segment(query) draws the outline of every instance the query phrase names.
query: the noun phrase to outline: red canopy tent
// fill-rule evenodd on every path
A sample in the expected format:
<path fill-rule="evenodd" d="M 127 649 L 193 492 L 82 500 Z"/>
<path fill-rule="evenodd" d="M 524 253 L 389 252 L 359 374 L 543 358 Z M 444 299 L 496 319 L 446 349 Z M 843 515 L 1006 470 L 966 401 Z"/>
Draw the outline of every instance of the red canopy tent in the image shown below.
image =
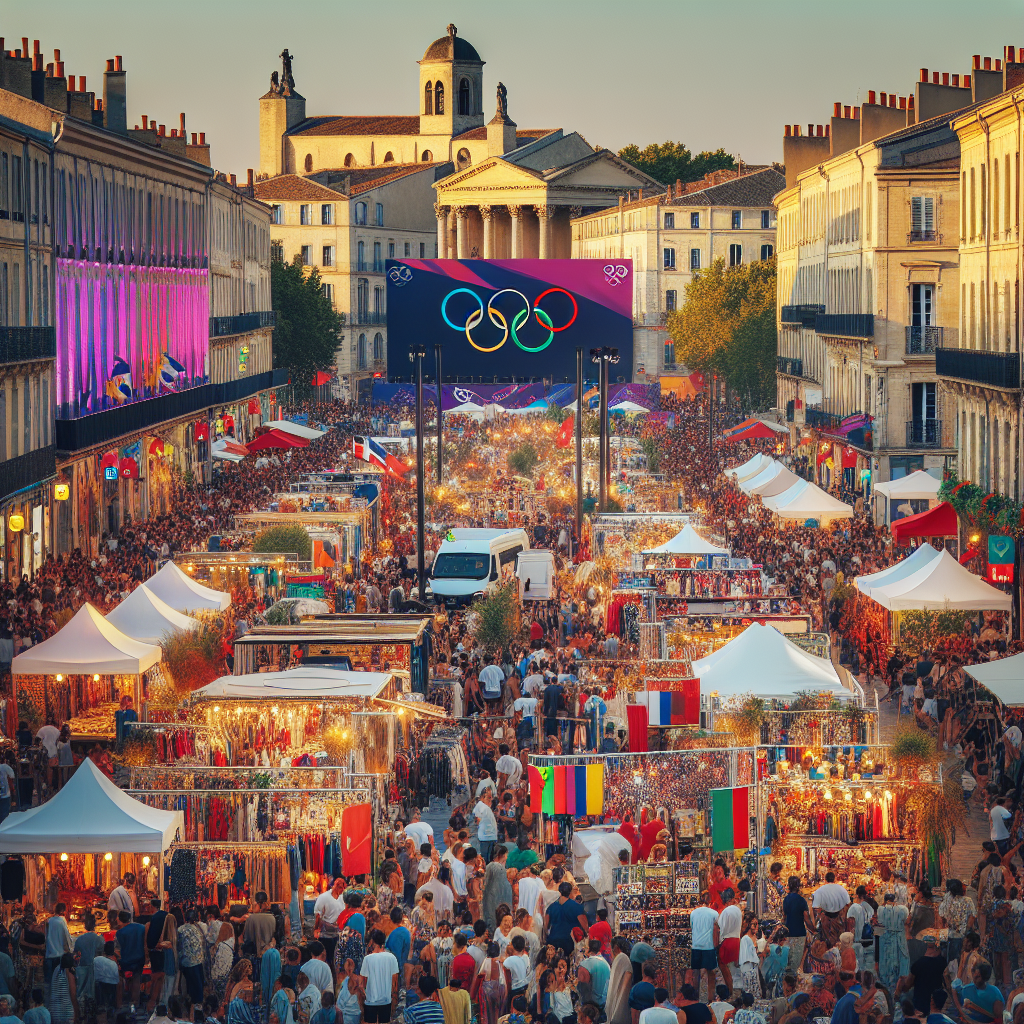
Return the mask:
<path fill-rule="evenodd" d="M 947 502 L 942 502 L 931 509 L 893 522 L 891 527 L 894 543 L 907 546 L 913 539 L 958 536 L 958 521 L 955 509 Z"/>
<path fill-rule="evenodd" d="M 755 421 L 754 423 L 739 432 L 727 435 L 725 439 L 729 442 L 736 442 L 755 439 L 769 439 L 778 438 L 782 436 L 760 421 Z"/>
<path fill-rule="evenodd" d="M 274 428 L 259 436 L 245 446 L 249 453 L 266 449 L 281 449 L 305 447 L 309 444 L 308 440 Z"/>

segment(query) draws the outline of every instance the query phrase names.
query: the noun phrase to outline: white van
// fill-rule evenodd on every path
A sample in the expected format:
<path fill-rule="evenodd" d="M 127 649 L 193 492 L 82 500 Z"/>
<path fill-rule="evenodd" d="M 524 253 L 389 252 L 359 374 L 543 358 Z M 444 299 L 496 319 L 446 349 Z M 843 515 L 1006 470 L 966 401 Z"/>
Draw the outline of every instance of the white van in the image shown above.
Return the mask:
<path fill-rule="evenodd" d="M 428 584 L 435 600 L 442 598 L 447 607 L 461 607 L 469 604 L 475 598 L 498 588 L 499 584 L 514 577 L 518 554 L 530 547 L 529 537 L 523 529 L 508 530 L 467 528 L 449 531 L 452 538 L 443 541 L 433 564 Z"/>

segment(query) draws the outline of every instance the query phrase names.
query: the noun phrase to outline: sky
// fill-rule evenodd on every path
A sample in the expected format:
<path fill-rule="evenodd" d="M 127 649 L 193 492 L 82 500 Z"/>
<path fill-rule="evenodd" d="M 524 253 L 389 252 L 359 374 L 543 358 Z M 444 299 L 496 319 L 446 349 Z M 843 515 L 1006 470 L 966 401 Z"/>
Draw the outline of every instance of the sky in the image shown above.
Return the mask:
<path fill-rule="evenodd" d="M 104 59 L 121 54 L 127 71 L 129 126 L 145 115 L 172 128 L 184 110 L 188 131 L 205 131 L 215 168 L 244 177 L 247 167 L 258 167 L 258 97 L 265 93 L 283 47 L 291 50 L 296 88 L 306 99 L 306 114 L 414 114 L 418 108 L 418 60 L 451 20 L 483 57 L 485 110 L 488 120 L 498 80 L 508 88 L 508 112 L 520 127 L 578 130 L 590 144 L 617 150 L 630 143 L 681 141 L 694 153 L 722 148 L 752 164 L 781 160 L 784 123 L 826 123 L 834 102 L 859 103 L 869 90 L 910 94 L 921 68 L 969 74 L 973 53 L 1002 58 L 1004 44 L 1024 45 L 1024 0 L 806 0 L 513 0 L 450 0 L 442 6 L 415 0 L 353 3 L 341 0 L 5 0 L 3 25 L 7 49 L 19 47 L 21 37 L 39 38 L 46 63 L 59 47 L 67 75 L 86 75 L 88 88 L 101 94 Z"/>

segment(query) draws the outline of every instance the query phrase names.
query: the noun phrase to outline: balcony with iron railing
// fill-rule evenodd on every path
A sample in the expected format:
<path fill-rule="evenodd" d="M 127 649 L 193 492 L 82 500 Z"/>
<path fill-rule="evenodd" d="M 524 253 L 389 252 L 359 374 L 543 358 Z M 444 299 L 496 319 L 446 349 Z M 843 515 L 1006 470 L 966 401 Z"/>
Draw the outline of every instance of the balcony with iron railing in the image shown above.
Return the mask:
<path fill-rule="evenodd" d="M 0 364 L 23 363 L 56 359 L 56 332 L 54 327 L 0 327 Z"/>
<path fill-rule="evenodd" d="M 781 356 L 777 356 L 777 372 L 781 374 L 801 378 L 803 377 L 803 360 L 799 358 Z"/>
<path fill-rule="evenodd" d="M 906 448 L 937 448 L 942 447 L 942 420 L 930 418 L 910 421 L 906 422 Z"/>
<path fill-rule="evenodd" d="M 372 266 L 372 272 L 375 273 L 384 274 L 385 264 L 383 260 L 374 260 Z"/>
<path fill-rule="evenodd" d="M 1020 353 L 1005 353 L 940 347 L 936 349 L 936 374 L 940 377 L 951 378 L 982 386 L 1005 390 L 1019 390 L 1021 386 Z"/>
<path fill-rule="evenodd" d="M 817 334 L 839 337 L 859 338 L 872 338 L 874 334 L 874 314 L 831 314 L 819 313 L 815 319 L 814 329 Z"/>
<path fill-rule="evenodd" d="M 921 229 L 917 230 L 913 230 L 907 233 L 907 244 L 919 242 L 937 242 L 941 244 L 942 239 L 942 235 L 933 230 L 926 230 Z"/>
<path fill-rule="evenodd" d="M 360 311 L 356 313 L 355 322 L 358 325 L 385 325 L 387 321 L 387 316 L 385 312 L 381 311 Z"/>
<path fill-rule="evenodd" d="M 209 329 L 211 337 L 229 336 L 266 328 L 272 328 L 276 326 L 276 311 L 269 310 L 229 316 L 211 317 Z"/>
<path fill-rule="evenodd" d="M 942 347 L 944 328 L 935 326 L 905 326 L 905 354 L 910 355 L 933 355 L 938 347 Z"/>
<path fill-rule="evenodd" d="M 785 325 L 799 325 L 810 328 L 814 328 L 816 316 L 825 312 L 825 305 L 813 304 L 801 304 L 797 305 L 785 305 L 780 308 L 780 322 Z"/>
<path fill-rule="evenodd" d="M 815 405 L 807 405 L 805 412 L 805 422 L 808 427 L 832 431 L 838 429 L 845 416 L 835 411 Z"/>

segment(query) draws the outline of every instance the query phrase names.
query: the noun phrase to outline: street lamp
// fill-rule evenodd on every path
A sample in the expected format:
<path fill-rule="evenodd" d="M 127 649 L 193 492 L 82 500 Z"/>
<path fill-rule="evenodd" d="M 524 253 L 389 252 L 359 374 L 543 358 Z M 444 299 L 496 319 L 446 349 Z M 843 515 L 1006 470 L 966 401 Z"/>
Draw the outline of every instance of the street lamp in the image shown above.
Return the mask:
<path fill-rule="evenodd" d="M 416 400 L 415 404 L 416 416 L 417 527 L 417 580 L 419 600 L 425 603 L 426 575 L 425 556 L 424 442 L 423 385 L 423 360 L 427 354 L 424 345 L 412 345 L 409 350 L 409 359 L 415 366 Z"/>
<path fill-rule="evenodd" d="M 437 470 L 437 483 L 439 487 L 443 485 L 442 460 L 443 432 L 442 398 L 442 347 L 441 343 L 435 343 L 436 375 L 436 422 L 437 444 L 436 466 Z"/>
<path fill-rule="evenodd" d="M 605 346 L 589 350 L 592 361 L 599 366 L 600 421 L 599 426 L 599 471 L 600 475 L 599 494 L 599 510 L 603 512 L 606 508 L 609 471 L 608 409 L 609 367 L 619 362 L 619 349 L 612 347 Z M 580 396 L 580 412 L 582 415 L 582 396 Z"/>

